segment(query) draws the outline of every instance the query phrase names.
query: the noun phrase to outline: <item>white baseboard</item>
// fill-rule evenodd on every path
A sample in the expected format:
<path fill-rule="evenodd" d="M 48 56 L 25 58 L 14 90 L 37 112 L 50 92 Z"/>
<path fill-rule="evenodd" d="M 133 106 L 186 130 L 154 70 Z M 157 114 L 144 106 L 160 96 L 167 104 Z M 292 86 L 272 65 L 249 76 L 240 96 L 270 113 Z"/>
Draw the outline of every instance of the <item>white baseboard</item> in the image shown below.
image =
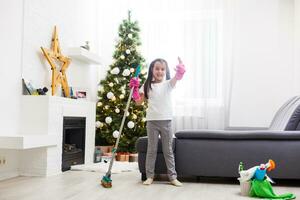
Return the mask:
<path fill-rule="evenodd" d="M 10 170 L 1 172 L 0 179 L 0 181 L 12 178 L 17 177 L 19 176 L 19 172 L 16 170 L 11 170 L 9 171 Z"/>

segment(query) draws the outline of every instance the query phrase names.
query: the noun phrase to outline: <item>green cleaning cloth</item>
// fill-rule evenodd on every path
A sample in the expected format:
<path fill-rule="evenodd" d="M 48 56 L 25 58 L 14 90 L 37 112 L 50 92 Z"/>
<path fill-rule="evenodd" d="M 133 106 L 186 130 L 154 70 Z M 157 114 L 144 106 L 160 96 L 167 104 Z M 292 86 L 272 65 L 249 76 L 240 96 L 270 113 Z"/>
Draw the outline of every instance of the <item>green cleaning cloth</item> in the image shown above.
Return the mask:
<path fill-rule="evenodd" d="M 252 197 L 266 198 L 269 199 L 284 200 L 295 199 L 296 197 L 295 195 L 291 193 L 287 193 L 280 195 L 276 195 L 273 191 L 272 186 L 268 180 L 259 180 L 253 179 L 252 182 L 249 194 Z"/>

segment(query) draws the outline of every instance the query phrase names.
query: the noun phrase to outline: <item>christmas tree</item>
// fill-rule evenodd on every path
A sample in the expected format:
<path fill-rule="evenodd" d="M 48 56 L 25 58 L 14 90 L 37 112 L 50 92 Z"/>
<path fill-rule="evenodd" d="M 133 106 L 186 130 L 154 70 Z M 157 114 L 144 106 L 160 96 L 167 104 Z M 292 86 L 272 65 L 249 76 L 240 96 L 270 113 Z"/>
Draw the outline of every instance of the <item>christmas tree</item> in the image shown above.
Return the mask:
<path fill-rule="evenodd" d="M 100 88 L 98 92 L 98 99 L 96 115 L 97 120 L 96 123 L 96 145 L 114 145 L 116 139 L 119 134 L 119 130 L 126 105 L 127 100 L 130 92 L 129 84 L 130 78 L 134 76 L 135 70 L 139 64 L 141 67 L 141 73 L 139 77 L 141 83 L 145 82 L 146 76 L 145 61 L 140 52 L 139 47 L 141 44 L 139 36 L 140 30 L 137 21 L 132 21 L 130 11 L 128 11 L 128 18 L 121 22 L 118 32 L 119 38 L 115 47 L 115 51 L 113 55 L 113 62 L 109 67 L 106 78 L 100 82 Z M 137 105 L 132 101 L 131 101 L 122 133 L 119 143 L 118 152 L 135 152 L 135 143 L 138 138 L 146 135 L 145 118 L 146 102 L 141 105 Z"/>

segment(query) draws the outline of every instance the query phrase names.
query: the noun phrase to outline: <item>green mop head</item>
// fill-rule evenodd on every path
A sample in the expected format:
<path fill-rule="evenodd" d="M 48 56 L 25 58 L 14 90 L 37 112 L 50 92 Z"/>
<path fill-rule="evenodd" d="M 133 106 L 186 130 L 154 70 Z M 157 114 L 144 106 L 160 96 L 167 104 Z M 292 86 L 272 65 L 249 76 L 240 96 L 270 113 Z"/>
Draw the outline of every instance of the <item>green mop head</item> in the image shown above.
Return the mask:
<path fill-rule="evenodd" d="M 104 175 L 101 181 L 101 185 L 105 188 L 111 188 L 112 186 L 112 180 L 109 178 L 111 177 L 105 176 Z"/>

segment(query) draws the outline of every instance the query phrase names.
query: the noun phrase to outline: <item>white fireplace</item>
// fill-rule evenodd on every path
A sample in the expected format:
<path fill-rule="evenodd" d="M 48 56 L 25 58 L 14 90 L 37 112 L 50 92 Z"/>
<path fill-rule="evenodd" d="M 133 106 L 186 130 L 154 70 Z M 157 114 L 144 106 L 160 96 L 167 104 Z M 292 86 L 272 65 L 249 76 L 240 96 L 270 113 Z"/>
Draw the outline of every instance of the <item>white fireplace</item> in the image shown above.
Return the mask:
<path fill-rule="evenodd" d="M 63 121 L 64 117 L 84 117 L 86 121 L 85 128 L 84 163 L 88 164 L 93 162 L 93 158 L 95 142 L 95 114 L 96 110 L 95 106 L 95 102 L 91 102 L 86 100 L 81 100 L 71 99 L 53 96 L 22 96 L 21 107 L 21 125 L 22 125 L 20 137 L 27 139 L 26 145 L 13 147 L 16 149 L 20 149 L 20 155 L 19 174 L 29 176 L 47 176 L 62 173 L 62 156 L 63 126 Z"/>

